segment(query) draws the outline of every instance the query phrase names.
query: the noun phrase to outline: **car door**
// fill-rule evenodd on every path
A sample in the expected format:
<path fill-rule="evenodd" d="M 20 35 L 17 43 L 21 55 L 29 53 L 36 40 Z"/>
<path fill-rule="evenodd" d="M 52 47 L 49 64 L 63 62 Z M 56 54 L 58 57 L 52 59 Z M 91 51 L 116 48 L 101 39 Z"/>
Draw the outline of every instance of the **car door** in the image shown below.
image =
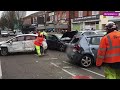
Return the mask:
<path fill-rule="evenodd" d="M 94 58 L 98 57 L 97 56 L 97 54 L 99 46 L 100 41 L 102 37 L 99 37 L 95 36 L 97 37 L 92 37 L 90 41 L 90 48 L 93 54 L 94 54 Z"/>
<path fill-rule="evenodd" d="M 28 35 L 26 35 L 25 38 L 25 51 L 34 51 L 35 50 L 34 41 L 36 38 L 36 36 Z"/>
<path fill-rule="evenodd" d="M 56 36 L 54 35 L 49 35 L 48 34 L 47 39 L 48 48 L 52 49 L 56 49 L 58 45 L 56 44 L 58 44 L 58 40 Z"/>
<path fill-rule="evenodd" d="M 25 50 L 24 45 L 25 37 L 23 36 L 18 36 L 20 37 L 16 37 L 12 39 L 11 38 L 11 43 L 9 44 L 9 48 L 10 52 L 24 52 Z"/>

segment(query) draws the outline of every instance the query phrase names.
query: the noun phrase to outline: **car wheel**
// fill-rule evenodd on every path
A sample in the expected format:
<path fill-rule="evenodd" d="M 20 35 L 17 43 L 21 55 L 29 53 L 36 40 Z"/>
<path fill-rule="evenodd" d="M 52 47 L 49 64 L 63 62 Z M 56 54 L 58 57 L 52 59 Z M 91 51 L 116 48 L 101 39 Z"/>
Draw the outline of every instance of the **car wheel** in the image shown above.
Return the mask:
<path fill-rule="evenodd" d="M 8 55 L 8 49 L 6 48 L 1 48 L 1 55 L 4 56 Z"/>
<path fill-rule="evenodd" d="M 64 45 L 60 45 L 60 51 L 63 52 L 65 51 L 65 46 Z"/>
<path fill-rule="evenodd" d="M 80 60 L 80 65 L 85 68 L 91 67 L 90 66 L 93 64 L 93 60 L 92 56 L 88 55 L 86 55 L 82 56 L 82 58 Z"/>

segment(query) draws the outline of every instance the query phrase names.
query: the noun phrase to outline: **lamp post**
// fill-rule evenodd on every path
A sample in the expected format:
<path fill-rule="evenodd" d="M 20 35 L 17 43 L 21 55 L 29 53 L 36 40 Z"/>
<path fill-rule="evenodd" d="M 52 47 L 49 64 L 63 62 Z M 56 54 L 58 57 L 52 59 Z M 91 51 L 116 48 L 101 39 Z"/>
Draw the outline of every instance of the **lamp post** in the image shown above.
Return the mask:
<path fill-rule="evenodd" d="M 44 11 L 45 19 L 45 29 L 46 31 L 46 27 L 47 15 L 46 17 L 47 11 Z"/>

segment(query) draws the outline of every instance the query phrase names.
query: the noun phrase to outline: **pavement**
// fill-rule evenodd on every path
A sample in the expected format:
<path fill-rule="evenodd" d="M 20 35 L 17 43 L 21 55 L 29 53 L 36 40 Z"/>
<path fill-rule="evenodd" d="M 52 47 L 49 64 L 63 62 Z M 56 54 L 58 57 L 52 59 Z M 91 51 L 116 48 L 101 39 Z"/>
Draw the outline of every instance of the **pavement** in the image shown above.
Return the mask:
<path fill-rule="evenodd" d="M 2 76 L 2 79 L 80 79 L 82 77 L 83 78 L 90 79 L 104 79 L 104 77 L 103 68 L 99 69 L 94 66 L 93 66 L 89 68 L 81 68 L 80 66 L 76 65 L 73 64 L 69 62 L 69 60 L 66 55 L 65 52 L 62 52 L 54 50 L 48 50 L 47 55 L 40 57 L 33 53 L 19 53 L 11 54 L 8 56 L 0 56 L 1 63 L 0 61 L 1 67 L 0 72 L 0 76 Z M 0 41 L 5 40 L 9 38 L 11 37 L 9 37 L 7 38 L 0 38 Z M 85 76 L 89 76 L 87 77 L 85 77 Z"/>

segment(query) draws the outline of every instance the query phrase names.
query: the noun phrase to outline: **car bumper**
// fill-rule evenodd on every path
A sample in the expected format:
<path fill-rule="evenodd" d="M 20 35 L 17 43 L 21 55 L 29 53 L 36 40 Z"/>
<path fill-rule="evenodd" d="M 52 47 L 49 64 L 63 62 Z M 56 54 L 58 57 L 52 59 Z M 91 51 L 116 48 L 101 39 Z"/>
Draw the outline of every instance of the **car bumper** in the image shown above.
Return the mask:
<path fill-rule="evenodd" d="M 68 58 L 74 62 L 78 63 L 80 60 L 80 59 L 83 55 L 77 52 L 69 52 L 71 53 L 67 53 Z"/>
<path fill-rule="evenodd" d="M 0 36 L 8 36 L 8 34 L 3 34 Z"/>

